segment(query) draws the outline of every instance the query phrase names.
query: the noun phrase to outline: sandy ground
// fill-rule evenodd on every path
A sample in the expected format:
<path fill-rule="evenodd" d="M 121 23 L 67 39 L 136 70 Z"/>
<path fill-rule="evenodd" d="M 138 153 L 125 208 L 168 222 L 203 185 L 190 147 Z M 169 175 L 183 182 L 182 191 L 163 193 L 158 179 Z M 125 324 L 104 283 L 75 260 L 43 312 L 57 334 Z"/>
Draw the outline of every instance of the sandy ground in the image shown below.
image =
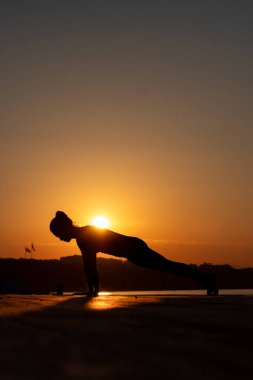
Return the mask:
<path fill-rule="evenodd" d="M 217 297 L 195 296 L 102 296 L 93 299 L 77 296 L 7 296 L 0 296 L 0 380 L 24 379 L 28 380 L 45 379 L 85 379 L 89 380 L 98 379 L 114 380 L 135 379 L 201 379 L 205 380 L 248 379 L 252 379 L 253 375 L 252 345 L 253 339 L 253 298 L 249 296 L 221 296 Z"/>

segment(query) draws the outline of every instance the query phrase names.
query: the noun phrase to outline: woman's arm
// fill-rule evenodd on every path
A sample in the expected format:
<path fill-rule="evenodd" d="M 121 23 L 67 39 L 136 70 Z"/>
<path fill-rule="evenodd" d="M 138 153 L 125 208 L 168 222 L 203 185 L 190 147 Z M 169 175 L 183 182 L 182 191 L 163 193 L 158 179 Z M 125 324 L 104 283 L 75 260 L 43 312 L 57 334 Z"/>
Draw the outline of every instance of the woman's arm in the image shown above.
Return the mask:
<path fill-rule="evenodd" d="M 83 262 L 84 266 L 84 271 L 86 276 L 88 287 L 88 294 L 91 295 L 97 295 L 99 291 L 99 276 L 97 271 L 96 260 L 96 253 L 91 251 L 90 252 L 86 251 L 85 253 L 82 253 Z"/>

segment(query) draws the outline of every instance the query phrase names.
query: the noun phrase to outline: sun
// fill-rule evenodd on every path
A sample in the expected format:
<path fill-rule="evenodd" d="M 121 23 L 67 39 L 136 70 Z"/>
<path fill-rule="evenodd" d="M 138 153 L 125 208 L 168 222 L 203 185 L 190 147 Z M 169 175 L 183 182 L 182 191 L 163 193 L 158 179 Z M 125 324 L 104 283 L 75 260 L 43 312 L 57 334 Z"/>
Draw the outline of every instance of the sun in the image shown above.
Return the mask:
<path fill-rule="evenodd" d="M 106 217 L 102 216 L 96 216 L 92 221 L 92 225 L 93 225 L 100 228 L 107 228 L 109 225 L 109 221 Z"/>

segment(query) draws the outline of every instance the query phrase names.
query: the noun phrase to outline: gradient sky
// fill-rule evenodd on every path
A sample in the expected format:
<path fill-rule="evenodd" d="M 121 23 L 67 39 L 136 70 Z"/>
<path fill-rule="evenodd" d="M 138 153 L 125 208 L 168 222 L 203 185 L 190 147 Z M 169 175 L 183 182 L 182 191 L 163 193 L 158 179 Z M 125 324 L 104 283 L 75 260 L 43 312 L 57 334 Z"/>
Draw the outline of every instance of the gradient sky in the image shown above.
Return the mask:
<path fill-rule="evenodd" d="M 89 224 L 95 215 L 105 215 L 111 220 L 110 228 L 118 232 L 141 237 L 151 246 L 173 260 L 197 263 L 227 263 L 237 266 L 253 266 L 253 119 L 252 115 L 253 63 L 253 2 L 245 0 L 151 0 L 49 0 L 26 1 L 0 0 L 0 67 L 1 163 L 0 208 L 1 212 L 0 257 L 24 257 L 24 247 L 34 241 L 37 258 L 52 258 L 79 252 L 74 244 L 61 243 L 49 231 L 48 225 L 56 210 L 63 210 L 80 225 Z"/>

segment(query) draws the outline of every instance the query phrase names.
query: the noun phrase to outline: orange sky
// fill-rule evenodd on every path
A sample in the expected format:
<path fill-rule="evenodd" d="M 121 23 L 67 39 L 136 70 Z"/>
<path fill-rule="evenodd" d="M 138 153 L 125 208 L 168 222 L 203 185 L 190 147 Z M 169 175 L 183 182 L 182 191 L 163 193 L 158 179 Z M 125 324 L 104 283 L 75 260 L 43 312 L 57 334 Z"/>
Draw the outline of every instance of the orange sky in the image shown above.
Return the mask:
<path fill-rule="evenodd" d="M 1 212 L 0 257 L 24 257 L 24 247 L 33 241 L 36 246 L 36 258 L 53 258 L 79 252 L 73 243 L 69 245 L 60 242 L 50 234 L 48 225 L 56 210 L 63 210 L 80 225 L 89 224 L 93 217 L 100 214 L 109 217 L 112 230 L 143 238 L 154 248 L 173 260 L 195 263 L 227 263 L 237 266 L 253 266 L 253 241 L 251 228 L 253 224 L 252 127 L 252 36 L 252 4 L 226 1 L 201 3 L 197 1 L 155 2 L 108 1 L 104 7 L 101 2 L 56 0 L 22 4 L 16 0 L 1 6 L 0 19 L 1 30 L 1 163 L 0 208 Z"/>

